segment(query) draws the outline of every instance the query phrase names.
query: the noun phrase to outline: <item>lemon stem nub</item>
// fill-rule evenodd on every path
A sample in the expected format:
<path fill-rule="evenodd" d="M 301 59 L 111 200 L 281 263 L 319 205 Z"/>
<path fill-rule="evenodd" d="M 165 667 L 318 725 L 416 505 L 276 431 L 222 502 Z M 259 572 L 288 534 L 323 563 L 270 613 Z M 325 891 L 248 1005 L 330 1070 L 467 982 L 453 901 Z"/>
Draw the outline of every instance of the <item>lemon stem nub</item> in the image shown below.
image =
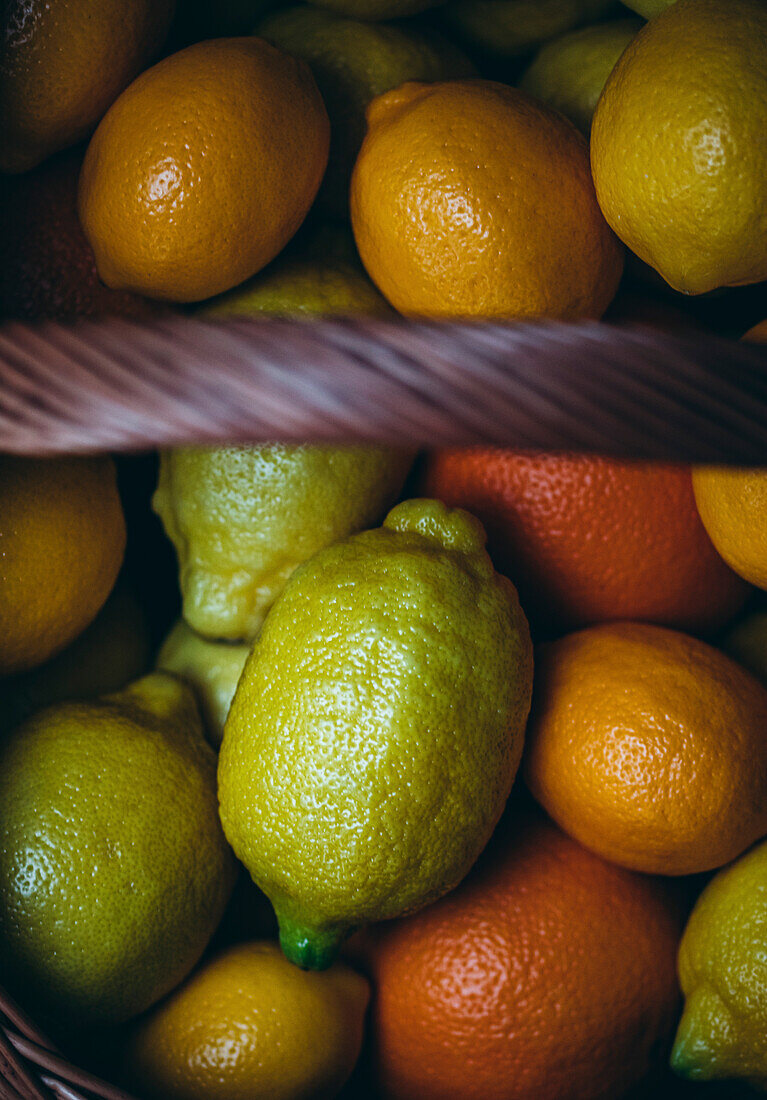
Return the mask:
<path fill-rule="evenodd" d="M 336 927 L 330 928 L 310 928 L 278 916 L 280 945 L 287 959 L 303 970 L 321 971 L 329 968 L 335 961 L 341 945 L 348 936 L 350 931 Z"/>

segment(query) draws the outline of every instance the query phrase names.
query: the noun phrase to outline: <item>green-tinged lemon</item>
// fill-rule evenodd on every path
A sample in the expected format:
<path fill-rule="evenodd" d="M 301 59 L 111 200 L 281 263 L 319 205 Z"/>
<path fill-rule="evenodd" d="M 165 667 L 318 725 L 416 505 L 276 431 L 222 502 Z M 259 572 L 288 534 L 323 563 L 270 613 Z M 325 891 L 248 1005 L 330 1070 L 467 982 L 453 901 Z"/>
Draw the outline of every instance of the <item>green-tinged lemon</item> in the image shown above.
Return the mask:
<path fill-rule="evenodd" d="M 213 449 L 181 449 L 161 455 L 159 481 L 153 503 L 178 554 L 184 618 L 195 631 L 212 638 L 238 641 L 254 639 L 268 610 L 296 567 L 323 547 L 377 522 L 398 496 L 412 461 L 412 453 L 383 448 L 327 448 L 306 446 L 264 445 Z"/>
<path fill-rule="evenodd" d="M 519 87 L 565 115 L 587 135 L 596 105 L 607 78 L 624 50 L 643 24 L 639 19 L 627 18 L 578 29 L 545 43 L 520 80 Z"/>
<path fill-rule="evenodd" d="M 717 874 L 699 898 L 684 932 L 679 951 L 679 976 L 686 1003 L 671 1057 L 672 1066 L 676 1072 L 695 1081 L 719 1078 L 742 1078 L 762 1090 L 767 1090 L 767 961 L 765 957 L 765 937 L 767 933 L 767 842 L 763 842 Z"/>
<path fill-rule="evenodd" d="M 63 703 L 40 712 L 21 725 L 0 747 L 0 968 L 4 983 L 27 1005 L 55 1017 L 61 1023 L 118 1023 L 138 1014 L 169 992 L 195 966 L 224 911 L 235 877 L 235 863 L 225 841 L 217 815 L 215 755 L 203 736 L 201 722 L 191 690 L 178 678 L 155 672 L 116 694 L 91 703 Z"/>
<path fill-rule="evenodd" d="M 412 912 L 447 892 L 464 877 L 487 841 L 503 809 L 519 763 L 531 694 L 532 652 L 527 623 L 510 580 L 496 574 L 484 549 L 485 533 L 476 518 L 433 501 L 408 500 L 389 513 L 382 527 L 355 535 L 318 553 L 296 572 L 273 607 L 245 667 L 227 721 L 219 763 L 219 799 L 224 830 L 235 851 L 275 907 L 283 950 L 297 965 L 317 970 L 329 966 L 346 934 L 359 925 Z"/>
<path fill-rule="evenodd" d="M 407 26 L 383 25 L 345 17 L 303 4 L 281 10 L 267 17 L 257 26 L 257 33 L 278 47 L 308 63 L 320 89 L 331 121 L 331 144 L 327 171 L 317 201 L 335 216 L 348 217 L 348 198 L 351 173 L 366 131 L 365 110 L 373 98 L 408 81 L 438 81 L 475 75 L 474 67 L 460 51 L 433 30 L 427 34 Z"/>
<path fill-rule="evenodd" d="M 575 27 L 597 19 L 613 6 L 612 0 L 451 0 L 444 10 L 445 20 L 461 35 L 461 40 L 494 54 L 505 56 L 514 56 L 526 53 L 542 43 Z"/>
<path fill-rule="evenodd" d="M 199 635 L 189 627 L 183 619 L 179 619 L 166 638 L 160 650 L 157 661 L 158 669 L 175 673 L 184 677 L 194 690 L 211 743 L 216 746 L 220 744 L 227 715 L 237 684 L 250 649 L 248 645 L 207 639 Z"/>

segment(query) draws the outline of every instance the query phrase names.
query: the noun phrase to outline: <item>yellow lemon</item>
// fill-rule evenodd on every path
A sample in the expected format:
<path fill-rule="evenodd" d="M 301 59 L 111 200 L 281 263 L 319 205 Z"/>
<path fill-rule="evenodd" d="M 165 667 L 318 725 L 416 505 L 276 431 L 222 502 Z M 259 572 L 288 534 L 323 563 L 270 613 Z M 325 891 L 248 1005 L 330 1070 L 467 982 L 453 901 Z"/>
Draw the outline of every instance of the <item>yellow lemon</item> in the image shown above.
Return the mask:
<path fill-rule="evenodd" d="M 767 924 L 767 842 L 763 842 L 716 875 L 699 898 L 690 918 L 679 947 L 679 976 L 686 1003 L 671 1057 L 673 1070 L 689 1079 L 740 1078 L 767 1091 L 767 962 L 765 958 L 765 928 Z"/>
<path fill-rule="evenodd" d="M 626 18 L 579 29 L 547 42 L 521 77 L 519 87 L 562 113 L 584 132 L 588 134 L 596 105 L 605 83 L 620 56 L 643 24 L 637 19 Z"/>
<path fill-rule="evenodd" d="M 109 458 L 28 459 L 0 455 L 0 676 L 22 671 L 43 663 L 75 639 L 95 617 L 109 595 L 122 563 L 126 534 L 114 466 Z"/>
<path fill-rule="evenodd" d="M 610 0 L 453 0 L 444 10 L 444 16 L 463 40 L 491 53 L 509 56 L 523 54 L 541 43 L 575 27 L 598 18 L 613 6 Z"/>
<path fill-rule="evenodd" d="M 23 999 L 64 1021 L 119 1023 L 145 1010 L 182 980 L 198 960 L 221 917 L 235 880 L 235 865 L 220 828 L 217 812 L 214 753 L 203 737 L 201 722 L 191 690 L 179 678 L 155 672 L 116 694 L 88 703 L 61 703 L 29 718 L 0 747 L 0 964 L 4 981 Z"/>
<path fill-rule="evenodd" d="M 407 26 L 383 25 L 340 16 L 330 11 L 299 5 L 275 12 L 258 24 L 257 33 L 277 47 L 306 62 L 311 68 L 326 106 L 331 124 L 331 137 L 328 167 L 317 201 L 338 217 L 348 218 L 348 196 L 351 173 L 366 131 L 365 110 L 375 97 L 409 80 L 436 81 L 473 75 L 474 67 L 464 55 L 432 29 L 427 35 Z"/>
<path fill-rule="evenodd" d="M 399 494 L 412 461 L 412 454 L 384 448 L 332 448 L 274 445 L 212 449 L 182 449 L 161 455 L 159 481 L 153 504 L 178 552 L 184 617 L 192 628 L 208 637 L 237 641 L 254 639 L 269 608 L 296 567 L 320 549 L 376 522 Z"/>
<path fill-rule="evenodd" d="M 255 942 L 238 945 L 208 962 L 138 1026 L 127 1050 L 131 1076 L 147 1100 L 292 1100 L 335 1096 L 353 1069 L 361 1047 L 364 1016 L 369 996 L 368 981 L 341 963 L 322 974 L 302 972 L 288 962 L 273 942 Z"/>
<path fill-rule="evenodd" d="M 328 966 L 351 928 L 413 911 L 452 889 L 470 869 L 498 821 L 518 767 L 531 694 L 532 652 L 528 626 L 511 582 L 495 573 L 484 548 L 484 531 L 475 517 L 433 501 L 409 500 L 390 512 L 381 528 L 355 535 L 316 554 L 295 573 L 269 614 L 242 675 L 228 717 L 219 760 L 219 800 L 224 830 L 236 853 L 275 907 L 283 950 L 292 961 L 315 970 Z"/>
<path fill-rule="evenodd" d="M 767 6 L 761 0 L 680 0 L 645 25 L 622 55 L 606 83 L 594 117 L 591 135 L 591 159 L 597 197 L 607 220 L 623 242 L 677 290 L 693 294 L 767 279 Z"/>
<path fill-rule="evenodd" d="M 225 722 L 238 681 L 250 650 L 249 645 L 210 640 L 195 633 L 183 619 L 179 619 L 166 638 L 160 650 L 157 661 L 158 669 L 172 672 L 184 677 L 194 689 L 211 743 L 217 746 L 221 742 Z"/>
<path fill-rule="evenodd" d="M 732 569 L 751 583 L 767 590 L 767 470 L 718 467 L 698 467 L 693 470 L 693 486 L 697 508 L 707 532 L 718 552 Z"/>

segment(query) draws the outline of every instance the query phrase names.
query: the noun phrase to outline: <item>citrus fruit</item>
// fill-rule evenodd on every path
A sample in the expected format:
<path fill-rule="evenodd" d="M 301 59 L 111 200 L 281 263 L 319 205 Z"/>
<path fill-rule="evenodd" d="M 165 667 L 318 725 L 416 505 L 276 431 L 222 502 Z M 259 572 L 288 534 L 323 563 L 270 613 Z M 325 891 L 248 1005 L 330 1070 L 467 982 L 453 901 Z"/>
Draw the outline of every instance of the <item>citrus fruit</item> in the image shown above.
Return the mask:
<path fill-rule="evenodd" d="M 484 447 L 437 451 L 428 456 L 422 485 L 425 493 L 476 513 L 488 531 L 489 549 L 497 568 L 515 579 L 526 612 L 542 633 L 606 620 L 642 619 L 693 630 L 713 630 L 723 625 L 744 603 L 748 589 L 723 563 L 707 536 L 695 509 L 689 467 L 636 463 L 591 456 L 530 453 Z"/>
<path fill-rule="evenodd" d="M 4 6 L 4 41 L 0 59 L 0 119 L 0 172 L 23 172 L 35 166 L 48 156 L 87 137 L 114 100 L 158 50 L 169 28 L 176 0 L 100 0 L 95 6 L 91 0 L 7 0 Z"/>
<path fill-rule="evenodd" d="M 0 315 L 7 319 L 36 320 L 45 318 L 64 319 L 87 315 L 112 314 L 141 317 L 155 315 L 159 310 L 157 304 L 130 293 L 107 288 L 99 279 L 93 254 L 80 225 L 77 213 L 77 186 L 82 154 L 70 151 L 55 157 L 34 170 L 23 175 L 0 177 L 0 199 L 4 210 L 3 237 L 0 243 Z"/>
<path fill-rule="evenodd" d="M 695 295 L 718 288 L 767 280 L 767 76 L 767 7 L 759 0 L 680 0 L 648 23 L 633 40 L 612 71 L 596 109 L 591 132 L 591 160 L 598 199 L 607 221 L 630 249 L 659 272 L 674 289 Z"/>
<path fill-rule="evenodd" d="M 0 677 L 38 666 L 69 644 L 91 623 L 109 595 L 121 565 L 125 544 L 125 525 L 112 461 L 108 458 L 29 459 L 0 454 Z"/>
<path fill-rule="evenodd" d="M 26 672 L 3 680 L 0 695 L 0 732 L 17 724 L 30 715 L 55 703 L 72 700 L 85 700 L 100 695 L 117 691 L 140 676 L 147 668 L 150 649 L 149 629 L 145 613 L 132 591 L 119 582 L 90 626 L 65 649 L 49 661 Z"/>
<path fill-rule="evenodd" d="M 275 315 L 341 315 L 362 314 L 374 316 L 394 316 L 393 310 L 373 285 L 358 260 L 341 252 L 315 256 L 311 250 L 280 255 L 268 268 L 253 278 L 204 305 L 201 311 L 206 317 L 247 316 L 263 313 Z"/>
<path fill-rule="evenodd" d="M 641 15 L 646 19 L 650 19 L 659 14 L 677 0 L 624 0 L 625 6 L 635 11 Z"/>
<path fill-rule="evenodd" d="M 320 549 L 378 521 L 399 494 L 412 461 L 412 453 L 383 448 L 345 448 L 299 447 L 278 445 L 208 449 L 181 449 L 161 455 L 158 487 L 152 503 L 178 553 L 184 617 L 191 627 L 206 636 L 237 641 L 254 639 L 269 608 L 296 567 Z"/>
<path fill-rule="evenodd" d="M 695 467 L 692 477 L 696 504 L 704 526 L 718 552 L 731 568 L 749 582 L 763 589 L 767 588 L 767 470 L 720 467 Z"/>
<path fill-rule="evenodd" d="M 369 997 L 368 982 L 343 963 L 322 974 L 302 972 L 286 960 L 275 943 L 261 941 L 236 946 L 208 962 L 145 1019 L 141 1021 L 128 1046 L 130 1072 L 145 1097 L 166 1100 L 294 1100 L 306 1097 L 334 1097 L 353 1069 L 361 1048 L 364 1016 Z"/>
<path fill-rule="evenodd" d="M 578 1100 L 621 1096 L 655 1064 L 675 1021 L 678 994 L 674 955 L 681 929 L 678 911 L 661 883 L 607 864 L 581 847 L 540 816 L 501 824 L 488 850 L 466 880 L 454 892 L 414 916 L 372 929 L 365 949 L 375 990 L 371 1028 L 382 1095 L 392 1100 Z"/>
<path fill-rule="evenodd" d="M 180 618 L 164 641 L 157 659 L 157 668 L 182 676 L 194 690 L 210 741 L 215 747 L 220 744 L 227 715 L 243 667 L 251 646 L 220 641 L 212 641 L 196 633 Z"/>
<path fill-rule="evenodd" d="M 584 133 L 589 133 L 596 104 L 606 81 L 616 62 L 643 24 L 639 19 L 624 18 L 575 30 L 544 44 L 519 81 L 519 87 L 565 115 Z"/>
<path fill-rule="evenodd" d="M 352 224 L 361 257 L 373 281 L 396 309 L 405 314 L 447 318 L 600 317 L 615 293 L 622 270 L 622 252 L 596 205 L 585 140 L 567 120 L 517 89 L 485 80 L 427 84 L 409 83 L 374 100 L 368 109 L 369 129 L 354 170 L 351 191 Z"/>
<path fill-rule="evenodd" d="M 34 1003 L 64 1021 L 114 1024 L 140 1013 L 171 990 L 195 965 L 223 913 L 235 876 L 234 862 L 224 840 L 217 814 L 214 752 L 204 741 L 201 723 L 191 691 L 178 678 L 155 672 L 116 694 L 88 703 L 61 703 L 31 717 L 0 745 L 0 957 L 4 981 L 23 993 L 26 1004 Z"/>
<path fill-rule="evenodd" d="M 365 109 L 373 98 L 409 80 L 435 81 L 475 74 L 473 66 L 458 50 L 435 32 L 423 33 L 405 26 L 384 25 L 346 18 L 320 8 L 296 5 L 269 15 L 257 26 L 258 33 L 268 41 L 310 65 L 327 108 L 331 124 L 331 138 L 328 168 L 317 202 L 339 217 L 348 217 L 348 196 L 351 173 L 365 134 Z"/>
<path fill-rule="evenodd" d="M 598 18 L 613 6 L 610 0 L 454 0 L 443 9 L 445 18 L 462 40 L 491 53 L 509 56 L 524 54 L 542 43 L 579 25 Z"/>
<path fill-rule="evenodd" d="M 355 535 L 317 553 L 294 574 L 270 612 L 245 667 L 227 719 L 219 764 L 219 794 L 222 823 L 233 849 L 276 909 L 283 949 L 290 960 L 313 970 L 328 966 L 345 936 L 356 926 L 419 908 L 452 888 L 467 873 L 499 819 L 518 767 L 531 692 L 532 654 L 527 624 L 510 581 L 495 574 L 483 547 L 484 533 L 475 518 L 433 502 L 411 500 L 396 506 L 380 528 Z"/>
<path fill-rule="evenodd" d="M 722 866 L 767 833 L 767 689 L 721 651 L 687 635 L 650 624 L 614 623 L 588 628 L 541 647 L 537 655 L 535 696 L 523 772 L 532 794 L 563 829 L 596 854 L 634 870 L 669 875 L 695 874 Z"/>
<path fill-rule="evenodd" d="M 674 1071 L 690 1079 L 743 1078 L 762 1091 L 767 1090 L 767 1056 L 764 1040 L 767 1023 L 767 972 L 764 955 L 764 930 L 767 920 L 767 843 L 762 843 L 720 872 L 709 883 L 696 904 L 683 935 L 679 953 L 679 974 L 686 1001 L 671 1059 Z"/>
<path fill-rule="evenodd" d="M 80 178 L 79 209 L 83 227 L 95 254 L 100 275 L 107 285 L 174 301 L 196 301 L 220 293 L 254 274 L 278 253 L 297 230 L 313 202 L 328 160 L 329 126 L 324 106 L 308 67 L 255 37 L 212 40 L 193 45 L 167 58 L 142 74 L 113 104 L 89 144 Z"/>
<path fill-rule="evenodd" d="M 759 343 L 767 343 L 767 319 L 753 326 L 743 337 L 744 341 Z"/>
<path fill-rule="evenodd" d="M 721 649 L 767 686 L 767 611 L 755 611 L 738 621 L 721 640 Z"/>
<path fill-rule="evenodd" d="M 428 9 L 439 5 L 445 0 L 309 0 L 310 3 L 343 15 L 365 20 L 377 20 L 390 19 L 417 14 Z"/>

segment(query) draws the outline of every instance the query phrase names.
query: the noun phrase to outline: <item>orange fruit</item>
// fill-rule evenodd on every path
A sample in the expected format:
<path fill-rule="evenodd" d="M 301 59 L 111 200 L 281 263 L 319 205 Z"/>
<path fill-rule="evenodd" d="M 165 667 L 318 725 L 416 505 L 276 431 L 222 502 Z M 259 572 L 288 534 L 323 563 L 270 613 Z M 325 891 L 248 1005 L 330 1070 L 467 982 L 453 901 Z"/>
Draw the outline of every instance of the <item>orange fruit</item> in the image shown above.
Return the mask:
<path fill-rule="evenodd" d="M 367 111 L 368 131 L 353 173 L 351 192 L 352 221 L 359 252 L 372 279 L 396 309 L 405 314 L 445 318 L 600 317 L 616 292 L 623 265 L 622 249 L 605 222 L 595 199 L 586 140 L 567 119 L 517 89 L 481 79 L 432 84 L 408 83 L 373 100 Z"/>
<path fill-rule="evenodd" d="M 241 283 L 269 262 L 296 232 L 313 202 L 327 163 L 330 122 L 308 66 L 255 37 L 206 40 L 170 56 L 142 74 L 112 105 L 89 144 L 80 180 L 79 211 L 84 230 L 94 250 L 100 275 L 107 285 L 173 301 L 197 301 Z"/>
<path fill-rule="evenodd" d="M 6 213 L 3 238 L 0 242 L 0 316 L 25 320 L 48 318 L 62 319 L 85 315 L 112 314 L 141 317 L 158 314 L 159 306 L 130 292 L 110 290 L 99 279 L 93 254 L 80 225 L 77 214 L 77 187 L 81 158 L 79 153 L 66 152 L 25 175 L 0 178 L 0 200 Z"/>
<path fill-rule="evenodd" d="M 466 880 L 452 893 L 412 917 L 376 927 L 358 948 L 367 959 L 375 990 L 371 1025 L 378 1073 L 385 1100 L 591 1100 L 622 1095 L 656 1063 L 675 1020 L 678 995 L 674 958 L 681 930 L 680 914 L 663 884 L 610 865 L 583 849 L 542 817 L 532 814 L 499 827 L 490 849 Z"/>
<path fill-rule="evenodd" d="M 0 677 L 39 665 L 70 643 L 90 624 L 107 599 L 119 571 L 125 547 L 126 531 L 113 462 L 108 457 L 86 458 L 36 459 L 0 456 Z"/>
<path fill-rule="evenodd" d="M 528 728 L 524 774 L 533 795 L 564 830 L 596 854 L 632 869 L 655 874 L 682 875 L 712 870 L 733 859 L 767 832 L 767 690 L 750 674 L 717 649 L 687 635 L 649 624 L 613 623 L 589 628 L 540 647 L 537 657 L 534 705 Z"/>
<path fill-rule="evenodd" d="M 48 156 L 87 137 L 114 100 L 158 50 L 168 31 L 176 0 L 56 0 L 7 0 L 3 9 L 3 31 L 5 39 L 0 56 L 0 172 L 23 172 L 35 166 Z"/>
<path fill-rule="evenodd" d="M 619 619 L 643 619 L 697 631 L 712 630 L 722 625 L 740 609 L 749 589 L 721 560 L 699 520 L 693 497 L 690 472 L 687 467 L 629 462 L 591 456 L 540 454 L 482 447 L 437 451 L 428 456 L 424 476 L 424 493 L 475 513 L 488 531 L 488 547 L 497 568 L 513 580 L 526 613 L 541 631 Z"/>
<path fill-rule="evenodd" d="M 718 552 L 733 570 L 752 584 L 767 590 L 767 470 L 755 468 L 698 467 L 693 470 L 693 485 L 696 503 L 702 522 Z M 751 328 L 742 338 L 746 342 L 767 343 L 767 319 Z"/>

